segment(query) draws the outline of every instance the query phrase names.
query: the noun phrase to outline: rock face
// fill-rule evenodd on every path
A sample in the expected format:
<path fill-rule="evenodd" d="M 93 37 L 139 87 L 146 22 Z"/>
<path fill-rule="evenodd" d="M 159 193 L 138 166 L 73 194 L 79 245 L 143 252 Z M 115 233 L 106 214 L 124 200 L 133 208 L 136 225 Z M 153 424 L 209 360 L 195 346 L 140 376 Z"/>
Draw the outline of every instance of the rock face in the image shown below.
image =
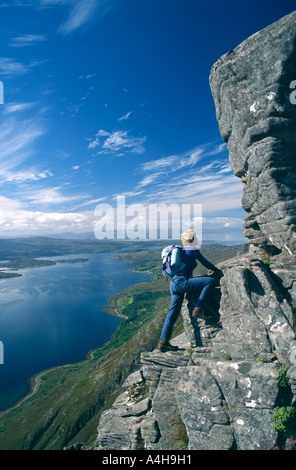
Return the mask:
<path fill-rule="evenodd" d="M 234 360 L 249 359 L 254 360 L 259 357 L 269 360 L 274 354 L 280 362 L 286 363 L 291 347 L 291 343 L 294 339 L 293 320 L 293 309 L 288 300 L 288 293 L 283 293 L 270 268 L 263 262 L 250 255 L 223 264 L 224 277 L 221 281 L 222 296 L 220 307 L 220 313 L 223 325 L 223 330 L 214 342 L 215 354 L 221 357 L 223 351 Z"/>
<path fill-rule="evenodd" d="M 196 299 L 185 299 L 182 308 L 184 333 L 173 340 L 179 347 L 178 352 L 143 352 L 140 359 L 140 369 L 129 377 L 123 386 L 123 392 L 117 399 L 111 409 L 102 414 L 98 429 L 97 449 L 135 449 L 158 450 L 182 449 L 197 450 L 250 450 L 274 448 L 289 449 L 296 445 L 296 348 L 295 329 L 296 289 L 295 232 L 296 206 L 295 189 L 296 107 L 289 100 L 289 85 L 296 76 L 296 12 L 256 34 L 217 61 L 212 70 L 210 79 L 222 136 L 228 143 L 232 168 L 244 183 L 243 206 L 248 213 L 245 223 L 246 233 L 250 240 L 250 252 L 219 264 L 224 274 L 207 309 L 214 314 L 214 320 L 193 319 L 191 315 Z"/>
<path fill-rule="evenodd" d="M 245 236 L 249 238 L 251 243 L 274 253 L 275 249 L 295 255 L 296 246 L 296 105 L 292 95 L 296 78 L 296 11 L 250 37 L 235 49 L 225 54 L 213 65 L 210 76 L 210 84 L 215 103 L 217 119 L 222 137 L 228 144 L 230 163 L 235 175 L 241 178 L 243 185 L 242 207 L 248 213 L 245 219 Z"/>

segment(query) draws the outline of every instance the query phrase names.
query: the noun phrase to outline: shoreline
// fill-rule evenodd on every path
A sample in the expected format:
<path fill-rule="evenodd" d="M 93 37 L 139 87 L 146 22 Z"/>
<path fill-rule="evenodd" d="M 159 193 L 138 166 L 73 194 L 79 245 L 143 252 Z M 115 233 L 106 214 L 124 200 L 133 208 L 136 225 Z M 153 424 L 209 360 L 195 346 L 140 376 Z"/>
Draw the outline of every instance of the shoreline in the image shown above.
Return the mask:
<path fill-rule="evenodd" d="M 85 358 L 77 362 L 70 363 L 52 367 L 48 369 L 42 370 L 32 376 L 28 379 L 29 385 L 29 390 L 26 395 L 21 398 L 16 402 L 7 408 L 0 410 L 0 419 L 8 413 L 19 407 L 23 403 L 35 395 L 39 389 L 40 385 L 40 379 L 46 374 L 57 370 L 65 367 L 69 367 L 92 360 L 96 352 L 102 349 L 112 340 L 112 336 L 117 332 L 118 326 L 117 327 L 108 340 L 100 347 L 91 350 L 87 352 Z M 124 321 L 129 319 L 125 316 L 118 311 L 117 306 L 117 300 L 124 297 L 128 295 L 127 292 L 130 288 L 138 283 L 133 284 L 122 292 L 116 294 L 108 299 L 107 306 L 103 307 L 101 310 L 111 315 L 115 316 L 124 320 Z M 132 272 L 142 274 L 144 274 L 139 271 L 135 267 L 128 269 Z M 47 266 L 56 265 L 59 261 L 58 259 L 57 262 L 48 264 Z M 113 300 L 116 304 L 114 307 L 109 305 Z M 62 262 L 67 262 L 67 260 L 62 260 Z M 89 259 L 85 259 L 84 261 L 89 261 Z M 31 266 L 33 268 L 40 266 Z M 77 262 L 75 258 L 73 262 Z M 152 280 L 153 282 L 153 277 L 151 273 Z M 114 258 L 117 258 L 115 254 Z M 70 262 L 73 261 L 70 258 Z M 125 260 L 120 260 L 123 262 Z M 80 258 L 79 261 L 82 261 Z M 0 425 L 1 428 L 1 422 Z"/>
<path fill-rule="evenodd" d="M 5 279 L 10 279 L 23 276 L 23 274 L 15 272 L 9 272 L 12 271 L 18 271 L 24 269 L 30 269 L 41 267 L 47 267 L 54 266 L 58 264 L 75 263 L 80 263 L 89 261 L 90 260 L 85 258 L 81 258 L 54 260 L 41 260 L 34 258 L 26 258 L 24 261 L 24 259 L 2 263 L 1 262 L 0 269 L 0 280 Z M 4 270 L 1 269 L 4 268 Z"/>
<path fill-rule="evenodd" d="M 43 370 L 35 374 L 28 379 L 30 389 L 26 395 L 21 398 L 16 402 L 7 408 L 0 410 L 0 419 L 6 414 L 11 411 L 19 407 L 22 403 L 26 401 L 30 398 L 38 391 L 40 384 L 40 380 L 43 376 L 47 374 L 65 367 L 70 367 L 74 365 L 78 365 L 86 362 L 93 359 L 95 352 L 103 348 L 111 339 L 111 337 L 102 347 L 91 350 L 86 354 L 85 358 L 77 362 L 70 363 L 52 367 L 48 369 Z M 1 427 L 1 422 L 0 425 Z"/>

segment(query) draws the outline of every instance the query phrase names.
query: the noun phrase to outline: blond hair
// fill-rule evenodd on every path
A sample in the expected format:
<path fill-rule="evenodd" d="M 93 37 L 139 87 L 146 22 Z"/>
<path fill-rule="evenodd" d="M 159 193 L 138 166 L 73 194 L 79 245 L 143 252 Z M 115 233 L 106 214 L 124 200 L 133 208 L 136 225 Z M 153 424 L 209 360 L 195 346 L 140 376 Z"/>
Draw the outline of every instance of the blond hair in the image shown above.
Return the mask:
<path fill-rule="evenodd" d="M 181 238 L 183 245 L 189 245 L 193 244 L 194 241 L 197 242 L 197 238 L 195 233 L 193 229 L 189 229 L 187 230 L 181 234 Z"/>

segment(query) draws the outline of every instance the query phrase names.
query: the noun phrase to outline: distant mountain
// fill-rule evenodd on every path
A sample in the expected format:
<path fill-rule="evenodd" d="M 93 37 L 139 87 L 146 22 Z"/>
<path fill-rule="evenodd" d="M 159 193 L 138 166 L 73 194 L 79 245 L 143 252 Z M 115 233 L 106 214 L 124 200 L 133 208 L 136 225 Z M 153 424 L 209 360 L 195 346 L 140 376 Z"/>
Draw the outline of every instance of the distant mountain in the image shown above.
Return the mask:
<path fill-rule="evenodd" d="M 48 235 L 49 238 L 68 239 L 85 239 L 92 240 L 96 239 L 96 238 L 93 232 L 80 233 L 66 232 L 65 233 L 61 233 L 53 234 Z"/>

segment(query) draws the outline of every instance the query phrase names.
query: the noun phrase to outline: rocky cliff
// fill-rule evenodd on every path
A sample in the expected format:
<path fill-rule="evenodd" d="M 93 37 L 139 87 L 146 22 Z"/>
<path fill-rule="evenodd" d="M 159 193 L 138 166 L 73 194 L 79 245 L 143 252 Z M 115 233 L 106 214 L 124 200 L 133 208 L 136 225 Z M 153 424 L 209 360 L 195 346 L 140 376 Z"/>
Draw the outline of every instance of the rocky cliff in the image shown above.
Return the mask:
<path fill-rule="evenodd" d="M 291 82 L 296 79 L 296 14 L 295 12 L 249 38 L 216 62 L 211 70 L 210 81 L 222 137 L 228 144 L 231 165 L 235 174 L 241 178 L 244 188 L 242 204 L 247 213 L 245 222 L 246 234 L 250 241 L 250 252 L 219 264 L 224 274 L 209 307 L 216 317 L 210 321 L 192 319 L 191 312 L 194 304 L 186 298 L 182 308 L 184 333 L 172 341 L 180 347 L 177 352 L 162 353 L 157 350 L 141 353 L 140 368 L 125 381 L 122 392 L 111 408 L 103 413 L 99 423 L 96 449 L 125 449 L 167 450 L 172 449 L 249 450 L 274 448 L 295 449 L 296 431 L 296 345 L 294 323 L 296 299 L 295 224 L 296 217 L 295 192 L 295 124 L 296 108 L 289 99 Z"/>
<path fill-rule="evenodd" d="M 243 185 L 242 205 L 248 214 L 245 220 L 245 234 L 253 244 L 274 253 L 280 251 L 295 255 L 296 245 L 296 120 L 296 106 L 292 98 L 293 82 L 296 78 L 296 39 L 295 28 L 296 16 L 294 12 L 249 38 L 233 50 L 225 54 L 213 65 L 210 76 L 210 84 L 215 103 L 217 119 L 222 137 L 228 145 L 230 163 L 235 175 L 241 178 Z"/>

